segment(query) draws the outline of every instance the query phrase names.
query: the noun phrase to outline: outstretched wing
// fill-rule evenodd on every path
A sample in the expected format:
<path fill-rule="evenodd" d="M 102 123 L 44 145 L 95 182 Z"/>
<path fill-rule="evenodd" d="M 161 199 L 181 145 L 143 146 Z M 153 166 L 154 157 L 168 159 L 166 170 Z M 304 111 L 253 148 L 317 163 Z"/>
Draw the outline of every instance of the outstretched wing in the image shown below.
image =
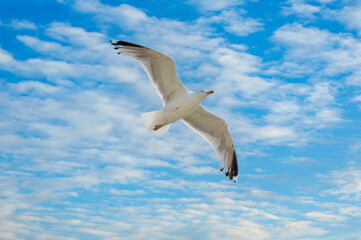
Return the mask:
<path fill-rule="evenodd" d="M 235 183 L 238 176 L 238 165 L 237 158 L 234 145 L 233 140 L 225 120 L 209 112 L 201 106 L 189 116 L 183 119 L 184 122 L 196 132 L 199 134 L 212 145 L 218 156 L 221 169 L 222 172 L 225 167 L 226 171 L 225 173 L 231 181 L 234 178 Z"/>
<path fill-rule="evenodd" d="M 174 60 L 170 57 L 160 52 L 146 47 L 131 43 L 123 41 L 117 40 L 112 40 L 110 44 L 114 45 L 116 50 L 120 50 L 118 54 L 128 55 L 141 62 L 143 67 L 151 80 L 153 84 L 156 88 L 163 101 L 164 105 L 171 100 L 182 94 L 186 93 L 188 91 L 182 83 L 179 78 L 176 71 Z"/>

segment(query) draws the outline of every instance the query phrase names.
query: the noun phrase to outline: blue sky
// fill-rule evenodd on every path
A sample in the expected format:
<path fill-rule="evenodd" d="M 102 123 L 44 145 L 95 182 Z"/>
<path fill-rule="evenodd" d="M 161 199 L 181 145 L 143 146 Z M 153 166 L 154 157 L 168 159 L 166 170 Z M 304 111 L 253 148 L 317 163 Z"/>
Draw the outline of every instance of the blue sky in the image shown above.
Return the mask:
<path fill-rule="evenodd" d="M 12 1 L 0 0 L 0 207 L 0 239 L 303 239 L 360 240 L 361 196 L 361 123 L 361 2 L 349 0 L 315 0 L 263 1 L 211 0 L 166 1 L 44 0 Z M 181 122 L 173 124 L 168 133 L 160 137 L 148 132 L 142 125 L 140 113 L 161 109 L 162 103 L 139 63 L 129 58 L 117 55 L 108 43 L 113 38 L 138 43 L 161 51 L 173 57 L 180 77 L 190 90 L 211 89 L 216 91 L 203 103 L 207 109 L 227 120 L 233 135 L 239 160 L 239 179 L 236 185 L 218 171 L 218 161 L 212 147 Z"/>

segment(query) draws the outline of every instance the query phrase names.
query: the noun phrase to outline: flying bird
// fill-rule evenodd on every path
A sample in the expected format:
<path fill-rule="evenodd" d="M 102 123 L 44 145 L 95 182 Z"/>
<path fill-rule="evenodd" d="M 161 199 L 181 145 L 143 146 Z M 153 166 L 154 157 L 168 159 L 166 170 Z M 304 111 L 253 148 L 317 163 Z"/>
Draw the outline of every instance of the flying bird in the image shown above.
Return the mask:
<path fill-rule="evenodd" d="M 209 95 L 214 93 L 214 90 L 208 91 L 202 90 L 195 92 L 188 90 L 181 82 L 177 74 L 174 61 L 171 57 L 153 49 L 127 42 L 118 40 L 111 40 L 111 44 L 115 46 L 114 49 L 119 50 L 118 54 L 129 56 L 140 61 L 148 76 L 162 99 L 164 107 L 160 110 L 141 114 L 145 126 L 156 134 L 161 135 L 167 132 L 172 123 L 181 119 L 188 126 L 200 135 L 213 146 L 218 156 L 221 171 L 225 170 L 225 174 L 231 180 L 237 181 L 238 173 L 238 163 L 234 143 L 227 124 L 225 120 L 207 111 L 201 104 Z"/>

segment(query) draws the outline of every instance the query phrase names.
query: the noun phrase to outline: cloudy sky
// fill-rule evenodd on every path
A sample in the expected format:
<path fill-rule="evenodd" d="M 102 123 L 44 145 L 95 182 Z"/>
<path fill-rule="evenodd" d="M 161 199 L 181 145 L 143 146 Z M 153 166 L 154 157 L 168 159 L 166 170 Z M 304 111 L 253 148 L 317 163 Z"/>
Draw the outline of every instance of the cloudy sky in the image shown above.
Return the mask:
<path fill-rule="evenodd" d="M 116 1 L 104 0 L 42 0 L 0 1 L 0 239 L 209 239 L 299 239 L 360 240 L 361 198 L 361 2 L 350 0 L 300 0 L 278 1 L 234 0 L 161 0 L 153 1 L 131 0 Z M 143 127 L 140 116 L 142 112 L 155 111 L 163 105 L 139 63 L 129 58 L 117 55 L 108 43 L 113 38 L 138 43 L 161 51 L 173 57 L 180 77 L 190 90 L 216 90 L 203 104 L 207 109 L 226 119 L 233 135 L 239 160 L 239 179 L 236 185 L 219 172 L 218 160 L 211 146 L 181 122 L 173 124 L 168 133 L 160 137 L 152 134 Z"/>

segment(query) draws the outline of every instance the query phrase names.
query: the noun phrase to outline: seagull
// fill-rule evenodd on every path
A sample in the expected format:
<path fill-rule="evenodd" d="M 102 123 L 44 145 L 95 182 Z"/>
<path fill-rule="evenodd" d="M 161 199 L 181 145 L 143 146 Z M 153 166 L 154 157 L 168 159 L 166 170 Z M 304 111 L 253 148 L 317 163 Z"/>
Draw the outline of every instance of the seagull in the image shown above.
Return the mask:
<path fill-rule="evenodd" d="M 219 159 L 220 171 L 225 170 L 225 175 L 236 182 L 238 177 L 238 163 L 234 143 L 227 124 L 225 120 L 207 111 L 201 104 L 209 95 L 214 93 L 214 90 L 208 91 L 202 90 L 195 92 L 188 90 L 181 82 L 176 71 L 174 60 L 169 56 L 153 49 L 132 43 L 119 40 L 110 40 L 111 44 L 116 47 L 113 48 L 119 51 L 118 54 L 129 56 L 139 61 L 142 65 L 152 83 L 155 87 L 163 102 L 163 109 L 156 111 L 141 114 L 145 126 L 156 134 L 161 135 L 168 131 L 171 124 L 181 119 L 187 125 L 201 136 L 212 145 Z"/>

